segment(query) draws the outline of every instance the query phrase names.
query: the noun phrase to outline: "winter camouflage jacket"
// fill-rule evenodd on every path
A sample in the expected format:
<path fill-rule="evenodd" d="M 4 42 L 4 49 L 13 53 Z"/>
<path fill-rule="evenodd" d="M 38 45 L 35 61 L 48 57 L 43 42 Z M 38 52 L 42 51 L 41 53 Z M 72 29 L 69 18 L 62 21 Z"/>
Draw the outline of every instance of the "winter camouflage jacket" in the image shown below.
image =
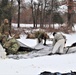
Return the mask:
<path fill-rule="evenodd" d="M 66 41 L 66 37 L 64 35 L 60 34 L 55 34 L 53 41 L 53 46 L 54 46 L 56 42 L 62 39 L 65 39 Z"/>
<path fill-rule="evenodd" d="M 6 48 L 7 52 L 7 54 L 16 54 L 20 46 L 15 38 L 12 38 L 10 39 L 4 43 L 3 47 Z"/>
<path fill-rule="evenodd" d="M 2 25 L 1 25 L 0 29 L 0 33 L 7 35 L 9 35 L 10 31 L 10 29 L 9 24 L 4 24 Z"/>

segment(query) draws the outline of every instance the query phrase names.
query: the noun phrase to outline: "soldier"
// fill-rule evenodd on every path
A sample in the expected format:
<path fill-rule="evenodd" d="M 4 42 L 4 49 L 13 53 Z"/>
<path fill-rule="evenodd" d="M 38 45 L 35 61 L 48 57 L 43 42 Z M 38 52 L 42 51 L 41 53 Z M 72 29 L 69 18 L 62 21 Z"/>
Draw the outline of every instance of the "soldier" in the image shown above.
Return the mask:
<path fill-rule="evenodd" d="M 54 37 L 53 42 L 53 47 L 54 45 L 52 52 L 53 54 L 58 52 L 58 54 L 63 54 L 63 50 L 65 45 L 66 37 L 65 36 L 61 34 L 57 34 L 55 31 L 53 34 Z M 59 49 L 59 50 L 58 51 L 58 49 Z"/>
<path fill-rule="evenodd" d="M 46 45 L 47 34 L 45 33 L 40 33 L 38 37 L 38 42 L 39 44 L 42 40 L 43 39 L 44 40 L 44 44 L 42 45 Z"/>
<path fill-rule="evenodd" d="M 15 38 L 15 37 L 8 39 L 5 38 L 7 37 L 3 37 L 2 41 L 3 43 L 3 47 L 6 49 L 7 55 L 10 54 L 16 54 L 20 46 Z"/>
<path fill-rule="evenodd" d="M 5 35 L 9 36 L 10 32 L 10 28 L 8 19 L 4 19 L 4 23 L 1 25 L 0 30 L 0 31 L 2 35 Z"/>

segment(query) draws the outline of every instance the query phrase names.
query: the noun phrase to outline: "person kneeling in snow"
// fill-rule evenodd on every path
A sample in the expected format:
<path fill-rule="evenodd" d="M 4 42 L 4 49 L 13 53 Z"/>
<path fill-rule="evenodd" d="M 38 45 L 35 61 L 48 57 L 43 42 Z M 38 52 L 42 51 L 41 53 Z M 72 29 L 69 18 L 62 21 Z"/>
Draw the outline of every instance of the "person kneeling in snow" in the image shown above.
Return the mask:
<path fill-rule="evenodd" d="M 5 35 L 2 39 L 2 43 L 4 48 L 6 49 L 7 55 L 10 54 L 16 54 L 18 50 L 20 47 L 20 46 L 15 38 L 15 37 L 8 39 L 7 38 Z"/>
<path fill-rule="evenodd" d="M 53 42 L 53 47 L 54 45 L 52 52 L 52 54 L 58 53 L 59 54 L 63 54 L 64 53 L 63 50 L 65 45 L 66 39 L 66 37 L 60 33 L 61 34 L 59 34 L 55 32 L 53 34 L 54 37 Z"/>

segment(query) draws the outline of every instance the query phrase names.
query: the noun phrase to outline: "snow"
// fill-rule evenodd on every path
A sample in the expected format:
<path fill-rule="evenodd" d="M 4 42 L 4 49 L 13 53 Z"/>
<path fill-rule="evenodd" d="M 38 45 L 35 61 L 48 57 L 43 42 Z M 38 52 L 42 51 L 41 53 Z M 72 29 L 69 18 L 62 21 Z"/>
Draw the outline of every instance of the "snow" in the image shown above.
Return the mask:
<path fill-rule="evenodd" d="M 57 72 L 65 73 L 66 72 L 70 72 L 72 69 L 72 71 L 76 71 L 76 66 L 75 68 L 76 64 L 76 59 L 75 61 L 76 54 L 74 53 L 75 54 L 62 55 L 58 55 L 46 56 L 33 58 L 25 59 L 13 60 L 15 59 L 8 59 L 2 60 L 1 58 L 0 63 L 0 74 L 3 75 L 26 75 L 24 74 L 29 75 L 37 75 L 44 71 Z"/>
<path fill-rule="evenodd" d="M 58 11 L 63 13 L 67 12 L 67 5 L 63 5 L 59 6 L 59 7 Z"/>
<path fill-rule="evenodd" d="M 20 27 L 25 27 L 29 28 L 33 27 L 33 24 L 20 24 Z M 17 27 L 17 24 L 13 23 L 12 25 L 13 27 Z M 39 28 L 39 23 L 38 26 Z"/>
<path fill-rule="evenodd" d="M 0 75 L 39 75 L 41 72 L 46 71 L 55 72 L 59 72 L 63 73 L 70 72 L 72 69 L 72 71 L 76 71 L 76 61 L 75 56 L 76 58 L 76 53 L 69 53 L 71 54 L 58 55 L 54 55 L 50 56 L 46 55 L 47 56 L 36 57 L 25 59 L 11 59 L 13 58 L 0 59 Z M 30 39 L 26 40 L 26 36 L 24 37 L 23 35 L 20 40 L 18 40 L 31 47 L 32 47 L 36 46 L 37 42 L 37 39 L 33 40 L 35 39 Z M 67 38 L 67 41 L 66 46 L 68 46 L 75 42 L 76 42 L 76 33 L 72 34 L 65 34 Z M 52 42 L 48 40 L 47 39 L 47 43 L 51 44 Z M 52 36 L 50 33 L 50 37 Z"/>
<path fill-rule="evenodd" d="M 37 43 L 37 39 L 27 39 L 23 37 L 23 38 L 17 40 L 19 41 L 26 45 L 30 47 L 34 47 Z"/>
<path fill-rule="evenodd" d="M 72 45 L 75 41 L 76 43 L 76 33 L 68 35 L 66 35 L 67 39 L 66 46 L 71 46 L 71 43 Z"/>

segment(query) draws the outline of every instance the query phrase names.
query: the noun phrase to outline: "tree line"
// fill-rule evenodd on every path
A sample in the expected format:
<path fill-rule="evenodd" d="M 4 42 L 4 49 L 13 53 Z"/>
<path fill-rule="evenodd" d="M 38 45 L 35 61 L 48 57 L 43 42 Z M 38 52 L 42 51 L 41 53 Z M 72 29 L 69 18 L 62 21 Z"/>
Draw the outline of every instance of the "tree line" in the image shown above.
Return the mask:
<path fill-rule="evenodd" d="M 63 13 L 59 11 L 58 10 L 61 5 L 60 6 L 60 1 L 58 0 L 38 0 L 36 3 L 34 0 L 30 0 L 30 2 L 25 3 L 26 0 L 0 0 L 0 25 L 5 17 L 6 18 L 9 19 L 10 23 L 10 26 L 12 22 L 17 23 L 18 23 L 18 26 L 19 28 L 20 26 L 19 24 L 22 23 L 33 23 L 34 27 L 37 28 L 37 25 L 40 24 L 40 27 L 45 28 L 48 26 L 49 27 L 51 27 L 51 23 L 52 24 L 54 28 L 54 24 L 57 23 L 60 25 L 61 25 L 65 22 L 67 22 L 69 18 L 68 18 L 67 14 L 68 15 L 67 11 L 66 13 Z M 74 19 L 75 19 L 75 18 L 73 15 Z M 76 16 L 75 13 L 74 15 Z M 75 20 L 74 21 L 75 23 Z"/>

